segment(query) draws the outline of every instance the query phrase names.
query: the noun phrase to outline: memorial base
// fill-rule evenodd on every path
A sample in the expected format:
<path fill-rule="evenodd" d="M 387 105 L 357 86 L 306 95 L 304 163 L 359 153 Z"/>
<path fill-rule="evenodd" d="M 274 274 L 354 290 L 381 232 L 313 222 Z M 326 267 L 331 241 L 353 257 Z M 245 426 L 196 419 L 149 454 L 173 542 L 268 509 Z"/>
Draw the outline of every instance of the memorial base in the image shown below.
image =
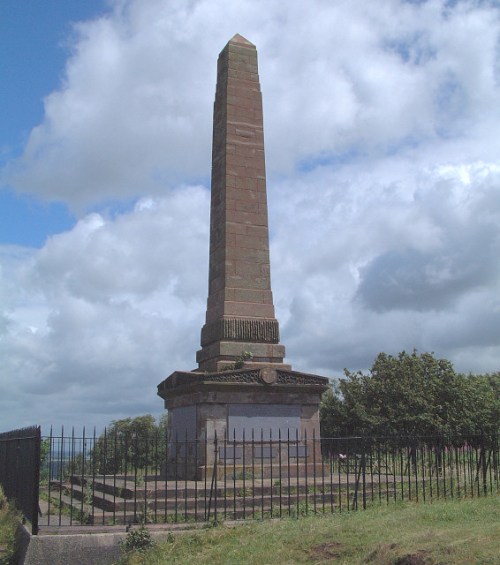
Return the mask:
<path fill-rule="evenodd" d="M 158 386 L 158 394 L 164 399 L 168 414 L 168 450 L 166 466 L 172 479 L 202 479 L 210 469 L 219 476 L 227 476 L 227 470 L 234 475 L 248 473 L 266 478 L 279 466 L 288 467 L 292 477 L 307 471 L 307 466 L 319 457 L 318 443 L 312 440 L 320 437 L 319 406 L 322 394 L 328 387 L 328 378 L 268 366 L 253 367 L 215 373 L 175 372 Z"/>

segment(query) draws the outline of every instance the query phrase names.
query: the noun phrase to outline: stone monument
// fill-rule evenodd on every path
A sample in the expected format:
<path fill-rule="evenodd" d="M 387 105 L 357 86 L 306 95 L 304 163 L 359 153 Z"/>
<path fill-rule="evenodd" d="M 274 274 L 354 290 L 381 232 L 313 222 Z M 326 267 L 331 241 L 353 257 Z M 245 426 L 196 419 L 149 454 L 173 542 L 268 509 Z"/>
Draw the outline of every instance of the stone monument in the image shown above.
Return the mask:
<path fill-rule="evenodd" d="M 234 442 L 245 439 L 260 442 L 290 438 L 298 443 L 295 450 L 295 459 L 307 458 L 306 438 L 319 437 L 319 401 L 328 384 L 328 378 L 292 371 L 291 366 L 284 363 L 285 349 L 279 342 L 279 325 L 275 316 L 271 287 L 262 103 L 255 46 L 240 35 L 234 35 L 219 55 L 214 111 L 211 191 L 209 282 L 206 321 L 201 331 L 201 348 L 197 353 L 198 368 L 190 372 L 176 371 L 157 386 L 168 410 L 170 441 L 183 440 L 187 446 L 196 439 L 228 438 Z M 190 478 L 196 478 L 215 455 L 211 451 L 200 455 L 198 447 L 171 456 L 185 458 L 185 464 L 177 465 Z M 232 459 L 237 458 L 237 451 L 233 448 Z M 228 457 L 226 450 L 218 456 Z"/>

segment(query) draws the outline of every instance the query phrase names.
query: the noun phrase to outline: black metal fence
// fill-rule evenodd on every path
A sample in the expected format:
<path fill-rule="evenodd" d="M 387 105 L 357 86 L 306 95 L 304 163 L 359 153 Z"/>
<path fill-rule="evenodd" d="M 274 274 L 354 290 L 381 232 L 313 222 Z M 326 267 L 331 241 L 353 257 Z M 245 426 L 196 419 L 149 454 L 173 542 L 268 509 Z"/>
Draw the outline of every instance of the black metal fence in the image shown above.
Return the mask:
<path fill-rule="evenodd" d="M 225 437 L 209 440 L 171 439 L 158 432 L 150 435 L 104 434 L 98 436 L 72 433 L 52 435 L 44 439 L 47 454 L 41 469 L 41 526 L 126 524 L 143 522 L 165 523 L 293 516 L 351 510 L 406 500 L 428 502 L 436 499 L 484 496 L 500 493 L 498 436 L 472 435 L 448 438 L 438 437 L 375 438 L 371 437 L 330 438 L 302 437 L 266 439 L 256 434 L 240 440 Z"/>
<path fill-rule="evenodd" d="M 41 428 L 35 426 L 27 428 L 0 433 L 0 482 L 7 498 L 15 503 L 17 507 L 31 523 L 32 533 L 36 534 L 38 530 L 39 505 L 38 507 L 39 495 L 40 447 L 41 437 Z"/>

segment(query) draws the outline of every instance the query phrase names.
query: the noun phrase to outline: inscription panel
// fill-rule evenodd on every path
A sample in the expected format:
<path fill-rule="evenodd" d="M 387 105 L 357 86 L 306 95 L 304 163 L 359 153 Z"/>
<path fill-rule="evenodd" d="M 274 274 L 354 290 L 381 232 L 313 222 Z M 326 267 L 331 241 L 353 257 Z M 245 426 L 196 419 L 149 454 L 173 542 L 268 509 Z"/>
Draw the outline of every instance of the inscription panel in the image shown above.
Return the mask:
<path fill-rule="evenodd" d="M 243 447 L 239 446 L 227 445 L 228 446 L 219 447 L 219 460 L 228 460 L 232 461 L 237 460 L 243 460 Z"/>
<path fill-rule="evenodd" d="M 281 433 L 281 440 L 285 441 L 289 438 L 291 440 L 300 439 L 300 415 L 301 409 L 300 405 L 262 404 L 229 404 L 228 409 L 228 437 L 241 441 L 244 435 L 247 441 L 252 441 L 252 432 L 254 441 L 261 441 L 278 440 Z"/>
<path fill-rule="evenodd" d="M 275 457 L 277 452 L 278 451 L 274 448 L 270 446 L 266 445 L 260 445 L 254 448 L 254 457 L 258 459 L 271 459 Z"/>
<path fill-rule="evenodd" d="M 307 456 L 307 447 L 308 446 L 304 445 L 291 444 L 289 447 L 289 457 L 294 458 L 306 458 Z"/>
<path fill-rule="evenodd" d="M 197 435 L 196 431 L 197 429 L 196 406 L 187 406 L 183 407 L 174 408 L 169 411 L 170 419 L 170 440 L 174 442 L 176 441 L 181 442 L 186 440 L 191 441 L 195 440 Z"/>

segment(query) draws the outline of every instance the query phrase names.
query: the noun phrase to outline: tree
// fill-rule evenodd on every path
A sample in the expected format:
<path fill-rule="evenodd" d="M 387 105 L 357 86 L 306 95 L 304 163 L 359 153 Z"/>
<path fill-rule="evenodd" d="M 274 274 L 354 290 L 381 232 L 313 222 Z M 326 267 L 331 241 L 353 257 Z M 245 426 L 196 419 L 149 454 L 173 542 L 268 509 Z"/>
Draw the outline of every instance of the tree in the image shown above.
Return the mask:
<path fill-rule="evenodd" d="M 455 372 L 451 363 L 444 359 L 437 359 L 430 353 L 418 354 L 415 350 L 410 354 L 403 351 L 396 357 L 381 352 L 375 360 L 369 374 L 345 372 L 346 378 L 340 380 L 337 386 L 325 395 L 320 411 L 323 436 L 346 435 L 419 435 L 424 436 L 460 434 L 484 431 L 498 431 L 500 374 L 488 375 L 463 375 Z"/>
<path fill-rule="evenodd" d="M 165 451 L 166 433 L 166 419 L 163 415 L 157 425 L 153 415 L 147 415 L 113 421 L 98 438 L 92 454 L 92 458 L 97 472 L 104 474 L 113 474 L 133 469 L 145 469 L 149 467 L 157 467 L 161 460 L 161 454 Z"/>
<path fill-rule="evenodd" d="M 350 435 L 351 431 L 349 424 L 349 419 L 338 383 L 332 383 L 331 387 L 323 394 L 320 406 L 320 413 L 321 435 L 324 437 L 334 437 Z"/>
<path fill-rule="evenodd" d="M 48 481 L 49 477 L 49 469 L 48 460 L 50 456 L 50 451 L 51 443 L 49 438 L 45 438 L 47 439 L 42 440 L 40 444 L 40 481 L 43 482 Z"/>

